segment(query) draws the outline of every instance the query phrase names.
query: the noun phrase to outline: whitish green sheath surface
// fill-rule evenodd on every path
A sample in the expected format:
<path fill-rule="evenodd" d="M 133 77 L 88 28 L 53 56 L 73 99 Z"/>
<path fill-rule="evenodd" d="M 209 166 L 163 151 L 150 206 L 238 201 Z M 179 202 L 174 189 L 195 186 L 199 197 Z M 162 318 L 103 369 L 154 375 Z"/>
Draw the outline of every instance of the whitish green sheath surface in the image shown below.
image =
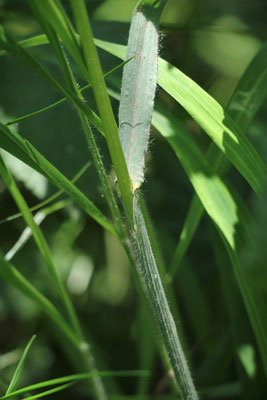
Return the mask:
<path fill-rule="evenodd" d="M 128 169 L 132 184 L 133 191 L 140 187 L 144 179 L 144 157 L 147 150 L 156 88 L 157 76 L 158 36 L 157 26 L 160 16 L 160 12 L 147 5 L 141 7 L 137 7 L 133 15 L 129 36 L 126 59 L 133 58 L 130 62 L 125 65 L 123 72 L 120 107 L 119 108 L 119 134 Z"/>

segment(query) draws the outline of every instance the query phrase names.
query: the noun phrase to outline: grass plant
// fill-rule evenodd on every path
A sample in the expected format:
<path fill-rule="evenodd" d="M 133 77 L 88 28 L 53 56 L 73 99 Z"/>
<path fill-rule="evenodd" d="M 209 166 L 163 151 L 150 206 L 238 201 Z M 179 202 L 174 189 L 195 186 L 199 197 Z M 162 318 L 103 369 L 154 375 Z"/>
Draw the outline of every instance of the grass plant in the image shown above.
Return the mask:
<path fill-rule="evenodd" d="M 68 356 L 71 367 L 76 373 L 18 388 L 36 335 L 30 339 L 10 380 L 1 394 L 1 399 L 16 398 L 33 399 L 51 395 L 55 397 L 74 393 L 82 380 L 80 396 L 100 400 L 165 398 L 191 400 L 211 398 L 263 398 L 266 393 L 267 349 L 266 284 L 253 276 L 253 259 L 258 264 L 257 273 L 265 279 L 263 255 L 255 241 L 265 233 L 261 223 L 255 224 L 253 212 L 244 202 L 240 193 L 228 182 L 227 173 L 232 166 L 251 194 L 261 213 L 255 217 L 265 219 L 262 204 L 265 196 L 266 168 L 264 152 L 257 148 L 246 134 L 265 98 L 267 46 L 263 45 L 245 70 L 225 108 L 192 79 L 170 63 L 159 56 L 160 18 L 168 0 L 141 0 L 135 3 L 127 46 L 94 38 L 90 16 L 85 0 L 71 0 L 68 8 L 59 0 L 28 0 L 29 5 L 43 34 L 18 41 L 0 25 L 0 59 L 11 56 L 19 63 L 27 67 L 63 98 L 46 106 L 0 123 L 0 148 L 45 177 L 58 191 L 33 207 L 29 206 L 18 183 L 0 155 L 0 175 L 18 210 L 17 214 L 1 216 L 0 227 L 23 216 L 25 226 L 22 234 L 7 253 L 0 252 L 0 277 L 28 299 L 45 315 L 45 322 L 57 339 L 63 354 Z M 73 203 L 104 231 L 119 242 L 131 269 L 138 299 L 137 331 L 141 332 L 137 343 L 141 352 L 139 369 L 110 371 L 91 338 L 90 329 L 76 309 L 50 243 L 40 226 L 44 218 L 66 208 Z M 146 159 L 152 125 L 171 148 L 178 159 L 194 192 L 178 241 L 173 247 L 173 255 L 167 259 L 163 256 L 142 185 L 146 185 Z M 70 180 L 29 141 L 15 131 L 14 126 L 48 114 L 66 102 L 70 104 L 77 117 L 87 144 L 89 161 Z M 215 352 L 213 338 L 209 341 L 211 313 L 187 254 L 203 215 L 207 215 L 219 277 L 234 340 L 233 349 L 229 344 L 229 331 L 223 329 Z M 20 270 L 18 256 L 31 237 L 47 269 L 47 287 L 38 286 Z M 92 199 L 75 185 L 89 168 L 97 171 L 102 203 Z M 177 110 L 178 104 L 202 129 L 208 148 L 205 154 L 198 139 L 191 134 Z M 135 397 L 125 394 L 117 387 L 117 377 L 139 378 Z M 99 56 L 99 49 L 124 61 L 104 75 Z M 57 73 L 36 57 L 33 50 L 48 44 Z M 200 360 L 195 360 L 187 344 L 194 334 L 201 351 Z M 165 369 L 164 378 L 158 382 L 153 369 L 157 355 Z M 122 82 L 111 86 L 109 79 L 123 67 Z M 221 369 L 230 364 L 237 382 L 231 382 L 231 375 Z M 177 298 L 175 292 L 177 279 L 183 287 Z M 185 298 L 187 312 L 180 308 L 180 296 Z M 90 88 L 89 97 L 94 103 L 85 100 L 85 90 Z M 117 117 L 112 97 L 119 101 Z M 157 83 L 160 88 L 165 95 L 156 96 Z M 246 262 L 247 247 L 252 249 Z M 85 83 L 81 89 L 78 83 L 80 79 Z M 222 384 L 220 374 L 227 380 Z M 170 392 L 164 396 L 165 388 Z"/>

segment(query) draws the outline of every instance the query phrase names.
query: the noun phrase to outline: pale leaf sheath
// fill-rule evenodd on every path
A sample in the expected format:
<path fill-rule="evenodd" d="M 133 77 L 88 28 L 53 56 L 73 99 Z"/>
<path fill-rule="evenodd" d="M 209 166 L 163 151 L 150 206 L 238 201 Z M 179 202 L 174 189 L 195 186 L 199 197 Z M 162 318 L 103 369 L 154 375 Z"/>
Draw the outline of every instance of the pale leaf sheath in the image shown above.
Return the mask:
<path fill-rule="evenodd" d="M 123 150 L 132 184 L 133 191 L 140 187 L 144 179 L 144 157 L 147 150 L 156 88 L 157 74 L 158 39 L 157 22 L 159 18 L 159 13 L 154 13 L 155 19 L 152 14 L 148 17 L 145 6 L 141 10 L 137 8 L 133 16 L 129 36 L 126 59 L 133 58 L 130 62 L 126 64 L 123 71 L 123 75 L 120 106 L 119 111 L 119 134 Z"/>

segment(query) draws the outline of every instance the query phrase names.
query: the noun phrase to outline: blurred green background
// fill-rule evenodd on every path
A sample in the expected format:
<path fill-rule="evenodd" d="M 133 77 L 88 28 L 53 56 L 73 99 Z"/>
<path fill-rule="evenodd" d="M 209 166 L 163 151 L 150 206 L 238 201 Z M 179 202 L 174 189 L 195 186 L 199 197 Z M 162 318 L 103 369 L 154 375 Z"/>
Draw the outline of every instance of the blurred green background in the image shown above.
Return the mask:
<path fill-rule="evenodd" d="M 93 344 L 100 368 L 113 369 L 139 369 L 143 352 L 140 339 L 142 335 L 143 316 L 130 269 L 119 243 L 73 204 L 47 218 L 41 225 L 88 337 Z M 267 1 L 231 0 L 169 0 L 162 18 L 161 30 L 162 34 L 160 55 L 180 69 L 207 91 L 222 105 L 226 106 L 235 86 L 248 64 L 266 39 Z M 212 249 L 208 218 L 203 218 L 185 261 L 174 285 L 182 319 L 187 338 L 188 351 L 192 359 L 196 387 L 207 387 L 237 380 L 231 348 L 232 334 L 229 328 L 229 318 Z M 54 336 L 53 327 L 47 324 L 37 307 L 4 282 L 0 282 L 0 386 L 8 382 L 23 347 L 33 332 L 37 333 L 38 339 L 33 346 L 21 385 L 71 373 L 72 369 Z M 150 151 L 147 157 L 146 180 L 143 189 L 155 227 L 166 265 L 170 262 L 194 191 L 171 148 L 156 131 L 152 129 Z M 18 133 L 29 140 L 68 177 L 72 178 L 85 162 L 91 159 L 81 127 L 74 110 L 70 104 L 66 104 L 16 125 Z M 60 96 L 25 67 L 9 56 L 0 57 L 0 121 L 6 122 L 55 102 Z M 88 0 L 87 4 L 95 37 L 126 45 L 131 15 L 137 0 Z M 36 35 L 41 32 L 26 0 L 0 0 L 0 22 L 13 37 L 19 40 Z M 34 205 L 56 191 L 46 180 L 5 153 L 5 158 L 30 206 Z M 14 264 L 44 293 L 51 296 L 50 282 L 40 255 L 33 241 L 29 240 L 23 249 L 14 256 Z M 159 89 L 156 96 L 181 118 L 204 152 L 210 140 L 184 110 Z M 92 165 L 77 184 L 102 211 L 107 211 L 95 170 Z M 22 218 L 0 224 L 1 250 L 6 253 L 15 243 L 25 227 Z M 248 133 L 250 140 L 264 158 L 263 134 L 266 124 L 266 103 L 257 115 Z M 48 45 L 29 50 L 58 77 L 62 77 Z M 4 185 L 0 180 L 0 220 L 18 211 Z M 237 172 L 232 170 L 231 181 L 249 205 L 254 201 L 247 185 Z M 100 51 L 104 73 L 119 64 L 119 60 Z M 165 374 L 157 356 L 153 365 L 152 392 L 155 383 Z M 116 381 L 128 393 L 133 395 L 138 381 L 131 378 Z M 121 68 L 107 79 L 108 86 L 117 92 L 120 88 Z M 111 164 L 104 141 L 95 131 L 108 171 Z M 90 105 L 96 109 L 89 90 L 85 96 Z M 203 305 L 195 304 L 197 293 L 201 294 Z M 78 398 L 75 391 L 68 393 L 69 398 Z M 68 1 L 62 1 L 68 12 L 70 11 Z M 80 85 L 86 84 L 76 72 Z M 119 104 L 113 99 L 115 114 Z M 56 396 L 65 398 L 65 393 Z"/>

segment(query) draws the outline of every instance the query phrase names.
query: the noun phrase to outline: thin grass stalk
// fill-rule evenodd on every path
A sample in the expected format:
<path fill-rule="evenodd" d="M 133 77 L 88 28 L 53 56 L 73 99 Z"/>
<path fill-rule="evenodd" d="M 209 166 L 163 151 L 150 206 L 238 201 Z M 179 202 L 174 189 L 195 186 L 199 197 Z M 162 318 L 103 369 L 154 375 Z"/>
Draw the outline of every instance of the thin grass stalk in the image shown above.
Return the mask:
<path fill-rule="evenodd" d="M 141 282 L 147 298 L 151 307 L 164 343 L 177 382 L 181 391 L 183 399 L 190 400 L 196 400 L 198 397 L 194 385 L 181 345 L 173 318 L 171 313 L 158 270 L 146 227 L 140 204 L 138 193 L 136 191 L 134 199 L 134 225 L 129 226 L 132 239 L 132 255 L 135 260 Z"/>
<path fill-rule="evenodd" d="M 164 289 L 169 302 L 171 302 L 172 306 L 172 310 L 173 316 L 176 321 L 181 321 L 181 316 L 180 311 L 177 303 L 175 297 L 174 289 L 171 282 L 170 277 L 166 269 L 161 253 L 153 224 L 148 213 L 146 205 L 143 197 L 141 192 L 139 190 L 139 197 L 140 205 L 142 213 L 145 223 L 152 249 L 156 262 L 159 273 L 161 277 Z M 187 344 L 186 337 L 185 333 L 181 324 L 177 327 L 180 340 L 184 348 L 187 348 Z"/>
<path fill-rule="evenodd" d="M 85 4 L 83 0 L 71 0 L 71 4 L 77 27 L 80 37 L 85 61 L 90 77 L 94 94 L 106 137 L 109 150 L 117 178 L 121 196 L 123 201 L 128 218 L 132 221 L 133 197 L 131 184 L 127 167 L 118 134 L 118 129 L 110 102 L 97 51 L 94 43 L 93 36 Z"/>
<path fill-rule="evenodd" d="M 36 205 L 30 208 L 30 212 L 35 211 L 40 209 L 51 203 L 63 194 L 64 194 L 64 190 L 60 190 L 55 193 Z M 90 166 L 91 162 L 87 162 L 77 173 L 72 179 L 70 183 L 74 183 L 80 179 L 80 178 Z M 21 213 L 17 213 L 5 218 L 4 217 L 1 221 L 0 219 L 0 224 L 14 220 L 23 216 L 22 215 Z M 67 201 L 71 201 L 70 199 Z M 44 211 L 44 209 L 41 210 Z"/>

